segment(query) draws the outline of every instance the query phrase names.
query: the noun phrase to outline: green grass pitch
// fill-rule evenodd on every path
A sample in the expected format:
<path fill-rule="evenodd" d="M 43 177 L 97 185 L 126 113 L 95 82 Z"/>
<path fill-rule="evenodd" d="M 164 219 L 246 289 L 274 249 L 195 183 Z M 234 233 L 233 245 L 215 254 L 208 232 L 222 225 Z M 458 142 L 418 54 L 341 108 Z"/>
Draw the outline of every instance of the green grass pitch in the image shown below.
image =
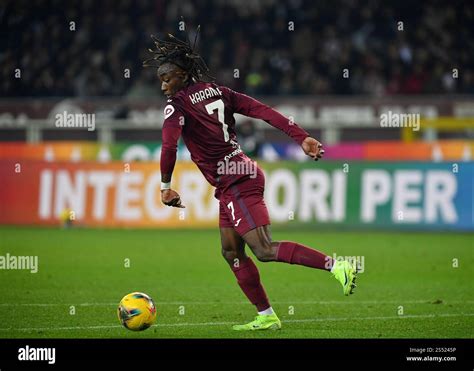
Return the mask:
<path fill-rule="evenodd" d="M 310 232 L 273 228 L 273 238 L 297 241 L 331 254 L 364 257 L 364 272 L 359 275 L 355 295 L 343 297 L 341 285 L 327 272 L 279 263 L 257 263 L 262 280 L 274 308 L 282 321 L 282 330 L 253 333 L 238 333 L 231 330 L 231 324 L 249 322 L 255 315 L 255 310 L 241 292 L 232 273 L 221 256 L 218 230 L 136 230 L 52 229 L 0 227 L 0 255 L 37 255 L 39 259 L 39 272 L 34 274 L 24 270 L 0 270 L 0 338 L 297 338 L 472 338 L 474 325 L 473 246 L 472 235 L 459 233 Z M 146 292 L 156 301 L 158 314 L 156 326 L 142 332 L 132 332 L 120 326 L 116 314 L 117 304 L 124 295 L 133 291 Z M 125 267 L 127 258 L 131 267 Z"/>

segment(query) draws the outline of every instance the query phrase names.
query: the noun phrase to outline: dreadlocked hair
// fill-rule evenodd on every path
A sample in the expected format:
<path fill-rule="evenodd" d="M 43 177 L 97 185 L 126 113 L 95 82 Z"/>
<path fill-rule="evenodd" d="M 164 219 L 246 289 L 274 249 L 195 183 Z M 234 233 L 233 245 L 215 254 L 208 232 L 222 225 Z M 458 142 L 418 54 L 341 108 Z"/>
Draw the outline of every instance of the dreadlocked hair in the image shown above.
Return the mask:
<path fill-rule="evenodd" d="M 195 51 L 196 43 L 200 30 L 200 24 L 197 28 L 195 37 L 192 46 L 186 31 L 187 42 L 181 40 L 169 33 L 168 36 L 169 40 L 161 40 L 151 34 L 151 37 L 155 44 L 155 49 L 147 49 L 155 55 L 151 58 L 143 62 L 143 67 L 154 67 L 158 68 L 165 63 L 171 63 L 183 69 L 191 78 L 194 81 L 210 82 L 215 80 L 215 78 L 209 74 L 209 69 L 201 56 Z"/>

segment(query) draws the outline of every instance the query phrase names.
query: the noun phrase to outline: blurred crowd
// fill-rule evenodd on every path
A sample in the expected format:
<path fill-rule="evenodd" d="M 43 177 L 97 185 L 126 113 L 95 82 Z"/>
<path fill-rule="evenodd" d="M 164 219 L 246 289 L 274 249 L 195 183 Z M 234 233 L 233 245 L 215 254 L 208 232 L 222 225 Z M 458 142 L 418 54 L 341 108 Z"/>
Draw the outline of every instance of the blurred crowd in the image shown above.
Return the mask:
<path fill-rule="evenodd" d="M 340 94 L 361 94 L 378 96 L 400 94 L 474 94 L 474 8 L 468 2 L 416 1 L 412 2 L 335 0 L 331 1 L 291 0 L 284 3 L 277 0 L 178 1 L 148 0 L 17 0 L 4 3 L 0 8 L 0 32 L 1 95 L 5 97 L 34 96 L 113 96 L 150 97 L 161 95 L 155 69 L 142 67 L 142 61 L 149 57 L 148 48 L 153 46 L 150 34 L 162 36 L 167 32 L 183 37 L 179 31 L 181 15 L 185 18 L 189 36 L 193 39 L 196 26 L 201 23 L 200 51 L 217 82 L 248 94 L 269 95 Z"/>

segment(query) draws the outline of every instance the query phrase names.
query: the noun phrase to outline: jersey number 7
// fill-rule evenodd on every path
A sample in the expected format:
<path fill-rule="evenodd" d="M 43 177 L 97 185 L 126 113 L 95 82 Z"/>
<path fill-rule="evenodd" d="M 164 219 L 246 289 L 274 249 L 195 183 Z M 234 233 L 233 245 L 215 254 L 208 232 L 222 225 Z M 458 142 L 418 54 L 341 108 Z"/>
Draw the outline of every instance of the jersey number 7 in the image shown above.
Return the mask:
<path fill-rule="evenodd" d="M 218 116 L 218 121 L 222 124 L 223 128 L 224 138 L 225 142 L 229 141 L 228 125 L 225 123 L 224 118 L 224 111 L 225 107 L 223 102 L 222 99 L 217 100 L 206 105 L 205 104 L 206 111 L 207 109 L 208 114 L 212 115 L 213 114 L 215 110 L 217 110 Z"/>

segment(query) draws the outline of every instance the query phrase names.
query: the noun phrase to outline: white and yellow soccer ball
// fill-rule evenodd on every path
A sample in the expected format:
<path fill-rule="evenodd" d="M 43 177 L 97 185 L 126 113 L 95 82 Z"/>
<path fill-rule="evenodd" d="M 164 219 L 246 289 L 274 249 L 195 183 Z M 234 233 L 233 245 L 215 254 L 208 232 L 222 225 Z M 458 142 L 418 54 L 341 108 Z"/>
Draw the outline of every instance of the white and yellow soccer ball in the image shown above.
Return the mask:
<path fill-rule="evenodd" d="M 126 328 L 133 331 L 141 331 L 147 329 L 155 322 L 157 314 L 156 311 L 156 307 L 151 297 L 141 292 L 133 292 L 123 297 L 118 307 L 118 317 L 122 325 Z"/>

